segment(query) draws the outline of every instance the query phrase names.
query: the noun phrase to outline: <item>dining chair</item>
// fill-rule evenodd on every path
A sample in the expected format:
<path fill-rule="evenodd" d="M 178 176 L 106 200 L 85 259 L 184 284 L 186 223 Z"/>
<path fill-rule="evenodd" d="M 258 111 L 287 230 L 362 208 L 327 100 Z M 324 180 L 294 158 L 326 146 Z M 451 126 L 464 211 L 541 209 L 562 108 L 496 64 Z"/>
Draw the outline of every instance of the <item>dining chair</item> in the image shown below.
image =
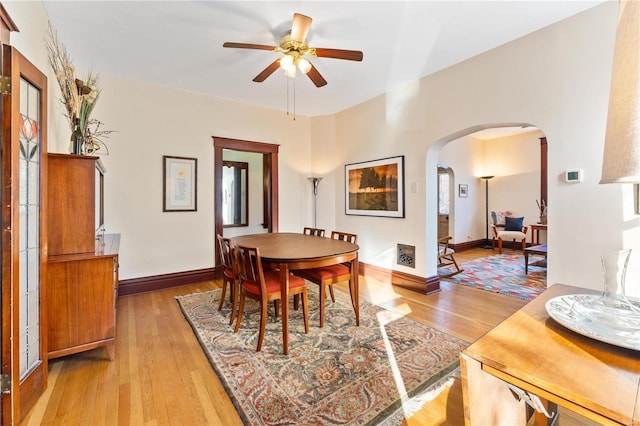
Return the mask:
<path fill-rule="evenodd" d="M 238 303 L 238 290 L 239 292 L 237 281 L 237 263 L 232 255 L 231 242 L 230 238 L 224 237 L 218 233 L 217 238 L 221 261 L 223 268 L 223 279 L 222 292 L 219 303 L 219 310 L 221 310 L 225 299 L 227 287 L 229 287 L 231 308 L 230 320 L 229 325 L 233 323 Z"/>
<path fill-rule="evenodd" d="M 243 315 L 245 301 L 246 297 L 259 301 L 261 310 L 259 336 L 256 350 L 260 351 L 263 343 L 266 326 L 268 304 L 272 301 L 280 301 L 281 295 L 280 270 L 264 270 L 258 248 L 239 245 L 234 245 L 233 250 L 239 265 L 240 299 L 235 330 L 236 334 L 239 330 Z M 308 333 L 308 301 L 306 283 L 302 278 L 289 274 L 289 296 L 302 295 L 302 306 L 304 321 L 305 333 Z M 277 318 L 277 305 L 274 312 Z M 288 303 L 288 301 L 281 301 L 281 303 Z"/>
<path fill-rule="evenodd" d="M 350 264 L 348 263 L 309 269 L 297 270 L 296 274 L 305 279 L 319 285 L 320 289 L 319 299 L 320 327 L 324 327 L 324 316 L 326 292 L 328 286 L 332 302 L 335 302 L 335 296 L 333 290 L 333 284 L 345 281 L 350 281 L 351 277 Z M 357 235 L 349 233 L 336 231 L 332 231 L 331 238 L 357 244 Z"/>
<path fill-rule="evenodd" d="M 309 235 L 324 237 L 325 235 L 325 231 L 324 229 L 308 227 L 304 227 L 303 232 L 304 234 Z"/>

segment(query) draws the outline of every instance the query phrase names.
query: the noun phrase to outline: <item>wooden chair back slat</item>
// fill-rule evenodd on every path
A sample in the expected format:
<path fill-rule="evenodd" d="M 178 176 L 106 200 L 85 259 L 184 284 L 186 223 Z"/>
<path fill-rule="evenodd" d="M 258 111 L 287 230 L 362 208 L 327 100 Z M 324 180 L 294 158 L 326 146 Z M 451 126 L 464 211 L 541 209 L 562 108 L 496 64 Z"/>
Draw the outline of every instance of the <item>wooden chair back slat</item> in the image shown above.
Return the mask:
<path fill-rule="evenodd" d="M 307 235 L 310 235 L 324 237 L 325 235 L 325 231 L 324 229 L 308 227 L 304 227 L 303 233 Z"/>

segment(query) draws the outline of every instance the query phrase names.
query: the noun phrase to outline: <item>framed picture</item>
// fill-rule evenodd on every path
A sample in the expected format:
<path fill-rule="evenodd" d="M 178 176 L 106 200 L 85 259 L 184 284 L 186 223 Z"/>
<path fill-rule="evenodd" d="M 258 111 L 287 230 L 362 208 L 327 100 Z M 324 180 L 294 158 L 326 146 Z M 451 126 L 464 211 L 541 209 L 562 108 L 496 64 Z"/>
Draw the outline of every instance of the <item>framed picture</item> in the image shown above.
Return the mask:
<path fill-rule="evenodd" d="M 197 159 L 184 157 L 163 156 L 163 212 L 190 211 L 197 211 Z"/>
<path fill-rule="evenodd" d="M 345 165 L 345 206 L 347 215 L 359 215 L 404 218 L 404 155 L 377 160 Z"/>
<path fill-rule="evenodd" d="M 468 195 L 468 185 L 466 184 L 459 184 L 459 194 L 458 194 L 460 198 L 466 198 Z"/>

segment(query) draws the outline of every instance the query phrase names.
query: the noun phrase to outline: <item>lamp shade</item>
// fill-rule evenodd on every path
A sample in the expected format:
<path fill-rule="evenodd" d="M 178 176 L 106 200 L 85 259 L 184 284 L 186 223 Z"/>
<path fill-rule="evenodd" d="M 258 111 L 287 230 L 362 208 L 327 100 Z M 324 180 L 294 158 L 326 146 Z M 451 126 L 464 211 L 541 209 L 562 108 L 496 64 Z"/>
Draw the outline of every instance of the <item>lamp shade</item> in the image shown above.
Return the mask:
<path fill-rule="evenodd" d="M 621 0 L 615 46 L 604 151 L 602 173 L 600 183 L 640 183 L 640 2 L 636 0 Z"/>

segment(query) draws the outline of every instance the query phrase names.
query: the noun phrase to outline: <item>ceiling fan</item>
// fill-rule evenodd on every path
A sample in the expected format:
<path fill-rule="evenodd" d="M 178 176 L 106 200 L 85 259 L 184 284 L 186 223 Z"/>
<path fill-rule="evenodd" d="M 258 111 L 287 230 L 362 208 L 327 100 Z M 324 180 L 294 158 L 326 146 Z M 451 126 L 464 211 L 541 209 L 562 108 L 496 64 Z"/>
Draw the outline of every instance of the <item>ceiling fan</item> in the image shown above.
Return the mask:
<path fill-rule="evenodd" d="M 230 42 L 225 42 L 222 47 L 267 50 L 284 54 L 269 65 L 252 80 L 256 82 L 262 82 L 280 67 L 288 77 L 295 77 L 297 69 L 306 74 L 318 88 L 328 83 L 314 66 L 305 56 L 309 55 L 313 56 L 358 61 L 362 61 L 364 54 L 360 51 L 325 48 L 310 48 L 305 40 L 313 18 L 294 12 L 292 27 L 290 31 L 282 37 L 278 46 Z"/>

